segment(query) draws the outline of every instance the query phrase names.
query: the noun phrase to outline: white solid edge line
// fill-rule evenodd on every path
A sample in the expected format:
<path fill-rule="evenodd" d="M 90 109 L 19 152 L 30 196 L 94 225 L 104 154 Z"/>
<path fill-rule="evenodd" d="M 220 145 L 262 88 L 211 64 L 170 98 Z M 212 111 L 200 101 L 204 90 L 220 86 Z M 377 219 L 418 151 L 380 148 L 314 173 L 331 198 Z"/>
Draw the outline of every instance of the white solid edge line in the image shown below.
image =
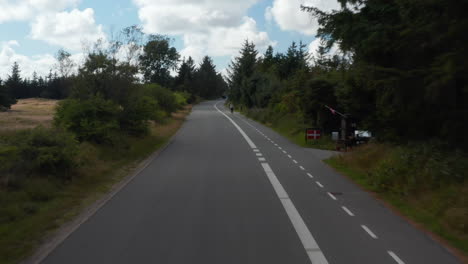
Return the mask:
<path fill-rule="evenodd" d="M 363 225 L 360 226 L 374 239 L 377 239 L 378 238 L 367 226 Z"/>
<path fill-rule="evenodd" d="M 348 215 L 353 216 L 355 215 L 349 210 L 349 209 L 344 206 L 342 206 L 342 208 Z"/>
<path fill-rule="evenodd" d="M 333 200 L 337 200 L 337 199 L 332 193 L 328 192 L 327 193 Z"/>
<path fill-rule="evenodd" d="M 217 111 L 226 117 L 238 130 L 247 142 L 251 148 L 256 149 L 254 148 L 258 148 L 256 146 L 243 130 L 227 115 L 218 109 L 217 104 L 221 102 L 219 102 L 215 104 L 214 107 Z"/>
<path fill-rule="evenodd" d="M 323 188 L 324 186 L 318 181 L 316 181 L 316 183 L 319 187 Z"/>
<path fill-rule="evenodd" d="M 261 163 L 262 166 L 275 191 L 283 206 L 293 226 L 301 241 L 306 252 L 307 253 L 312 264 L 329 264 L 325 257 L 299 213 L 281 184 L 269 165 L 266 163 Z M 230 118 L 225 114 L 219 110 L 216 106 L 219 102 L 214 105 L 214 106 L 218 112 L 222 114 L 232 122 L 252 148 L 256 148 L 255 145 L 240 127 Z"/>
<path fill-rule="evenodd" d="M 313 178 L 313 176 L 309 173 L 306 174 L 311 178 Z"/>
<path fill-rule="evenodd" d="M 304 247 L 312 263 L 313 264 L 319 263 L 322 264 L 329 264 L 322 252 L 296 208 L 290 199 L 288 195 L 272 170 L 268 163 L 261 163 L 267 176 L 283 206 Z"/>
<path fill-rule="evenodd" d="M 387 251 L 390 256 L 399 264 L 405 264 L 395 253 L 391 251 Z"/>

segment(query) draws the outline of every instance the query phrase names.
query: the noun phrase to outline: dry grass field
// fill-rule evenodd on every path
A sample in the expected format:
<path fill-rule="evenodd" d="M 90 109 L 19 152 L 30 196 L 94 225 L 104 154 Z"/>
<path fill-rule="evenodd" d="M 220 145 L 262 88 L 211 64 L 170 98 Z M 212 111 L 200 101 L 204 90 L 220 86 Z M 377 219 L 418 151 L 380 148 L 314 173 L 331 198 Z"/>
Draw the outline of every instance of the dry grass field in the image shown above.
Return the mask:
<path fill-rule="evenodd" d="M 28 99 L 20 99 L 17 104 L 13 105 L 9 111 L 5 112 L 0 112 L 0 131 L 4 131 L 19 130 L 33 128 L 39 125 L 42 125 L 46 127 L 50 127 L 52 123 L 56 105 L 59 100 L 54 100 L 38 98 L 32 98 Z"/>

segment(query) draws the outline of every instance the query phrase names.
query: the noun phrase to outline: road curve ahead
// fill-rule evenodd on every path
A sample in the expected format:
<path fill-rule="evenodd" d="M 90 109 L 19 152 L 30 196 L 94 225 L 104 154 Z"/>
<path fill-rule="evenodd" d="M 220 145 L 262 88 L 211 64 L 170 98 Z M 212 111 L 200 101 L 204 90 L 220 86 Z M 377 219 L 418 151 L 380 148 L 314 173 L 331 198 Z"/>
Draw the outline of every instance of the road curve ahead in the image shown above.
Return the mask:
<path fill-rule="evenodd" d="M 415 229 L 347 180 L 330 169 L 320 161 L 325 152 L 298 147 L 271 130 L 238 114 L 228 113 L 221 102 L 209 101 L 196 106 L 184 125 L 171 143 L 157 158 L 95 214 L 84 223 L 50 254 L 42 263 L 47 264 L 77 263 L 98 264 L 140 263 L 181 264 L 193 263 L 200 264 L 263 264 L 301 264 L 305 263 L 322 264 L 403 264 L 454 264 L 459 262 L 446 250 L 423 233 Z"/>

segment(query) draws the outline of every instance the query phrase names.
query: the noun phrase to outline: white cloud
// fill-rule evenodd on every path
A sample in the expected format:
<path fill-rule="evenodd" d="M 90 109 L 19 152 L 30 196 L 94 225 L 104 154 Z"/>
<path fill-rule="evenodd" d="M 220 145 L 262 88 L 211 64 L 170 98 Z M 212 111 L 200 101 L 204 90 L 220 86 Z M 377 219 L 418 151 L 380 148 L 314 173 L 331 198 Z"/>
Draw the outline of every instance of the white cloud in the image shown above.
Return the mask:
<path fill-rule="evenodd" d="M 321 38 L 317 38 L 309 44 L 309 53 L 312 57 L 316 57 L 318 55 L 318 51 L 320 46 L 324 46 L 323 40 Z M 330 49 L 328 53 L 328 55 L 332 55 L 331 56 L 342 54 L 341 53 L 337 44 L 335 43 Z"/>
<path fill-rule="evenodd" d="M 0 48 L 0 78 L 5 79 L 11 72 L 11 68 L 14 62 L 18 63 L 20 68 L 22 77 L 31 78 L 34 71 L 40 76 L 46 76 L 52 68 L 54 71 L 57 61 L 54 55 L 48 54 L 44 54 L 36 55 L 31 57 L 20 54 L 17 53 L 14 49 L 15 46 L 19 46 L 18 42 L 14 40 L 1 43 Z M 72 59 L 77 65 L 81 65 L 84 60 L 84 56 L 82 53 L 72 54 Z"/>
<path fill-rule="evenodd" d="M 265 12 L 265 18 L 269 21 L 275 21 L 282 30 L 295 31 L 308 35 L 313 35 L 317 34 L 318 24 L 317 20 L 310 15 L 311 14 L 300 10 L 301 5 L 316 7 L 323 11 L 328 11 L 340 9 L 341 5 L 335 0 L 274 0 L 273 5 L 267 8 Z"/>
<path fill-rule="evenodd" d="M 83 43 L 93 43 L 99 39 L 105 39 L 105 35 L 103 32 L 101 25 L 96 25 L 94 17 L 94 9 L 88 8 L 82 11 L 75 9 L 69 12 L 62 12 L 50 14 L 40 15 L 35 19 L 31 26 L 31 38 L 38 40 L 42 40 L 50 44 L 57 45 L 69 50 L 81 50 Z"/>
<path fill-rule="evenodd" d="M 263 49 L 267 46 L 276 44 L 269 37 L 266 32 L 260 32 L 257 28 L 255 20 L 246 16 L 247 10 L 254 4 L 261 0 L 240 0 L 236 1 L 226 0 L 207 0 L 203 1 L 191 0 L 133 0 L 139 9 L 139 17 L 143 24 L 145 33 L 158 34 L 180 35 L 184 41 L 184 48 L 181 52 L 182 56 L 186 57 L 191 56 L 198 62 L 203 55 L 218 56 L 230 56 L 237 52 L 241 47 L 246 38 L 254 42 L 259 49 Z"/>
<path fill-rule="evenodd" d="M 27 20 L 32 18 L 39 14 L 44 13 L 55 12 L 71 7 L 75 7 L 81 0 L 0 0 L 0 23 L 11 21 L 18 21 Z"/>
<path fill-rule="evenodd" d="M 269 45 L 275 46 L 276 42 L 271 41 L 267 33 L 265 32 L 258 32 L 255 19 L 244 17 L 241 25 L 237 27 L 217 27 L 210 29 L 207 34 L 188 33 L 183 36 L 185 47 L 181 52 L 182 56 L 186 57 L 191 56 L 197 61 L 199 61 L 203 55 L 218 56 L 231 56 L 236 54 L 242 46 L 246 39 L 254 43 L 259 50 L 264 50 Z"/>
<path fill-rule="evenodd" d="M 350 53 L 345 53 L 342 51 L 337 43 L 334 43 L 327 53 L 323 55 L 327 56 L 325 57 L 330 57 L 337 56 L 349 62 L 353 61 L 352 60 L 352 54 Z M 325 44 L 321 38 L 317 38 L 309 44 L 309 51 L 311 62 L 313 62 L 314 58 L 318 58 L 319 48 L 320 46 L 324 46 Z"/>

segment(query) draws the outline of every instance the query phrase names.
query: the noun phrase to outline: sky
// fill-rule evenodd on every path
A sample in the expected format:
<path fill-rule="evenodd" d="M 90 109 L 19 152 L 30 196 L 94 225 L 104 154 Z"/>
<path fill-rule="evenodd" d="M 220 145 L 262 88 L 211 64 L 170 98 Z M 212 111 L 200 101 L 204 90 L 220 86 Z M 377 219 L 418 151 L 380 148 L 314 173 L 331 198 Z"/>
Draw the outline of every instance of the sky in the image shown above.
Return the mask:
<path fill-rule="evenodd" d="M 105 41 L 111 39 L 112 34 L 130 25 L 140 25 L 146 34 L 161 34 L 169 36 L 182 57 L 192 56 L 198 64 L 205 55 L 212 57 L 219 71 L 224 73 L 233 57 L 237 56 L 243 42 L 247 39 L 255 44 L 261 54 L 269 45 L 273 46 L 276 52 L 285 52 L 292 41 L 305 43 L 313 54 L 316 50 L 320 40 L 315 38 L 318 25 L 316 20 L 307 13 L 300 11 L 300 4 L 317 7 L 322 10 L 329 11 L 340 7 L 336 0 L 153 0 L 0 0 L 0 78 L 5 79 L 11 71 L 14 62 L 18 62 L 23 77 L 30 77 L 34 71 L 43 76 L 47 75 L 51 69 L 55 69 L 57 51 L 62 48 L 72 54 L 72 58 L 79 64 L 84 60 L 84 47 L 100 39 Z"/>

